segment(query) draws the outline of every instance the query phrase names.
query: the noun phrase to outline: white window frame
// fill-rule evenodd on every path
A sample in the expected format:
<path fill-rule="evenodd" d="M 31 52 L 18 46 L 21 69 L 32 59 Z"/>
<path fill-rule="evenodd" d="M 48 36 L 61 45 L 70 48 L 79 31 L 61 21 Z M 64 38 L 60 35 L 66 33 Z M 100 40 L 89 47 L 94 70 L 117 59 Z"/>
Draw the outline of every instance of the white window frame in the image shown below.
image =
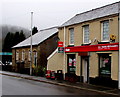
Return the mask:
<path fill-rule="evenodd" d="M 19 58 L 19 51 L 16 51 L 16 59 L 18 62 Z"/>
<path fill-rule="evenodd" d="M 81 28 L 83 28 L 83 44 L 89 44 L 90 36 L 90 34 L 89 25 L 85 25 Z M 85 27 L 88 26 L 88 28 L 89 34 L 88 39 L 89 37 L 88 42 L 85 42 L 85 37 L 84 39 L 85 33 Z"/>
<path fill-rule="evenodd" d="M 33 61 L 35 65 L 35 60 L 36 62 L 36 66 L 37 64 L 37 51 L 35 49 L 34 54 L 34 61 Z M 36 57 L 36 61 L 35 59 Z"/>
<path fill-rule="evenodd" d="M 28 54 L 28 60 L 31 61 L 31 51 L 29 49 Z"/>
<path fill-rule="evenodd" d="M 69 28 L 69 45 L 74 45 L 74 28 Z M 73 30 L 73 36 L 71 37 L 71 30 Z M 73 43 L 71 43 L 71 38 L 73 39 Z"/>
<path fill-rule="evenodd" d="M 106 21 L 102 21 L 101 24 L 101 42 L 110 42 L 110 35 L 109 37 L 110 33 L 109 35 L 110 32 L 110 28 L 109 30 L 110 27 L 109 20 L 104 20 Z M 104 22 L 108 22 L 108 36 L 109 36 L 108 39 L 104 40 L 103 37 L 103 23 L 106 23 Z"/>
<path fill-rule="evenodd" d="M 22 53 L 22 61 L 26 60 L 25 59 L 25 50 L 23 50 Z"/>

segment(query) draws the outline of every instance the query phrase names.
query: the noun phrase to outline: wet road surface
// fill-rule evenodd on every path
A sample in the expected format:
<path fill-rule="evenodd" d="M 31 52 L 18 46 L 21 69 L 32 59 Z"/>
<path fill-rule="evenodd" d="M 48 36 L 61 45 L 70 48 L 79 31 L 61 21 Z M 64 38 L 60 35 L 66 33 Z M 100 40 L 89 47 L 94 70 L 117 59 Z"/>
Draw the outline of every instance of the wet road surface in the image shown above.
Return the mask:
<path fill-rule="evenodd" d="M 60 86 L 56 85 L 50 84 L 39 82 L 34 81 L 30 80 L 23 79 L 21 78 L 17 78 L 9 76 L 2 75 L 2 95 L 98 95 L 100 96 L 101 94 L 101 97 L 104 95 L 110 96 L 109 95 L 96 92 L 94 92 L 86 90 L 72 88 Z M 114 96 L 112 97 L 116 97 L 118 96 Z"/>

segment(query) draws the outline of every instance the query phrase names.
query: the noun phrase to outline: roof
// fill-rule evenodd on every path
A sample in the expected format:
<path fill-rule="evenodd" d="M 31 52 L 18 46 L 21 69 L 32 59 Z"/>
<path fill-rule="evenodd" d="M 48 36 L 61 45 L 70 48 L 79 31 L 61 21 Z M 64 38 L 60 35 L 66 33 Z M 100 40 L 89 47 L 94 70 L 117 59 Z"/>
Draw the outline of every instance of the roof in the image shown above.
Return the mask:
<path fill-rule="evenodd" d="M 116 14 L 119 12 L 118 9 L 120 2 L 115 2 L 117 3 L 110 4 L 99 8 L 93 9 L 89 11 L 82 13 L 76 15 L 69 20 L 60 26 L 62 27 L 71 25 L 80 23 L 91 20 L 103 17 L 111 15 Z"/>
<path fill-rule="evenodd" d="M 48 56 L 47 60 L 49 60 L 56 52 L 57 54 L 58 48 L 49 56 Z"/>
<path fill-rule="evenodd" d="M 53 35 L 57 33 L 58 33 L 58 31 L 57 27 L 52 27 L 54 28 L 43 29 L 45 30 L 39 30 L 41 31 L 37 33 L 32 36 L 32 45 L 38 45 L 39 44 Z M 11 48 L 16 48 L 21 47 L 30 46 L 31 37 L 28 38 L 16 45 Z"/>

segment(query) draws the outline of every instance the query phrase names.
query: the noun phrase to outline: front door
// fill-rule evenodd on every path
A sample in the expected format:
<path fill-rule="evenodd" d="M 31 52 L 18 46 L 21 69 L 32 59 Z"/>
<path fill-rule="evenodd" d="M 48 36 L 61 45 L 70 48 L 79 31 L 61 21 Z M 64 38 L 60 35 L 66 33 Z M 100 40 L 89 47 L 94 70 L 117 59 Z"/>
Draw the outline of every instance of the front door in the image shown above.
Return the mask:
<path fill-rule="evenodd" d="M 83 80 L 84 83 L 88 83 L 88 67 L 89 69 L 88 65 L 89 67 L 88 62 L 89 62 L 88 58 L 84 58 L 83 71 L 83 77 L 84 75 Z"/>

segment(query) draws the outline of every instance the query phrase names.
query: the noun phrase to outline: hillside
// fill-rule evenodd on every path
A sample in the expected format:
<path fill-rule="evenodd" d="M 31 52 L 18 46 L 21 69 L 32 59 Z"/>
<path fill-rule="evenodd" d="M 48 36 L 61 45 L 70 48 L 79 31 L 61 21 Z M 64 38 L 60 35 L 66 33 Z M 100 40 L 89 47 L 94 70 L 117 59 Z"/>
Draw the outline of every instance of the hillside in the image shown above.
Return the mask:
<path fill-rule="evenodd" d="M 0 27 L 0 37 L 1 35 L 0 40 L 0 49 L 3 44 L 5 38 L 8 32 L 12 32 L 15 33 L 16 32 L 20 32 L 22 29 L 27 39 L 28 36 L 30 36 L 30 31 L 29 30 L 22 27 L 14 26 L 7 25 L 3 25 L 1 26 Z M 1 43 L 2 41 L 2 45 Z"/>

